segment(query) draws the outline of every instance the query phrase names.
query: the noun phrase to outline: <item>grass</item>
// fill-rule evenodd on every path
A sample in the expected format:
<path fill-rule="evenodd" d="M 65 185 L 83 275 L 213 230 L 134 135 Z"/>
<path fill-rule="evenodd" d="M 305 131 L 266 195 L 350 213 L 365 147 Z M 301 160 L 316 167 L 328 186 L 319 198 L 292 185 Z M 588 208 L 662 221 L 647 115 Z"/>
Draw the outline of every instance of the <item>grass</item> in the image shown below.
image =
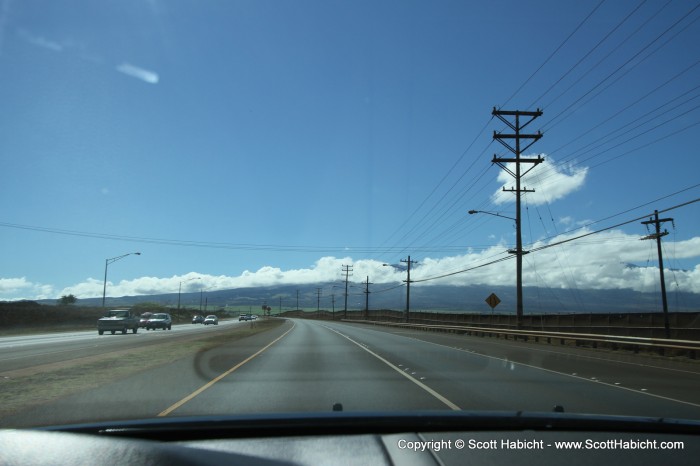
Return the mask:
<path fill-rule="evenodd" d="M 107 354 L 51 364 L 52 369 L 37 371 L 13 371 L 10 376 L 0 374 L 0 391 L 2 395 L 2 404 L 0 404 L 0 425 L 2 417 L 21 411 L 38 404 L 47 403 L 71 394 L 105 385 L 113 381 L 205 351 L 259 333 L 273 329 L 282 324 L 283 320 L 274 319 L 257 321 L 255 326 L 237 326 L 217 334 L 172 342 L 166 342 L 149 347 L 149 352 L 140 347 L 115 352 Z"/>

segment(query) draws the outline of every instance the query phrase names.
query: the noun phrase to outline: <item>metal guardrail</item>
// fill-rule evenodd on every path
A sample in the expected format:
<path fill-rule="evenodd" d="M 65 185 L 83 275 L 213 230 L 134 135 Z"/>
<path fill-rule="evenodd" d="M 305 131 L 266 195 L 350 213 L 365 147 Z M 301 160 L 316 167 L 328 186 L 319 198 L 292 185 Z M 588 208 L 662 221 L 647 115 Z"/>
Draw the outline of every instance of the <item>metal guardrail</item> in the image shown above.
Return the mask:
<path fill-rule="evenodd" d="M 525 329 L 544 332 L 556 332 L 565 333 L 625 336 L 656 339 L 661 342 L 666 340 L 663 313 L 644 313 L 636 312 L 614 313 L 607 312 L 591 313 L 560 313 L 528 314 L 524 316 L 519 328 L 515 314 L 483 314 L 452 312 L 415 311 L 411 313 L 409 323 L 420 324 L 464 326 L 494 329 Z M 384 309 L 365 311 L 289 311 L 283 312 L 284 316 L 324 320 L 337 320 L 342 319 L 396 322 L 405 322 L 405 311 L 395 311 Z M 700 341 L 700 311 L 698 312 L 674 312 L 669 314 L 672 339 L 681 340 Z"/>
<path fill-rule="evenodd" d="M 440 331 L 485 336 L 504 336 L 507 340 L 511 335 L 514 340 L 528 340 L 532 339 L 537 342 L 542 338 L 551 344 L 553 339 L 563 345 L 568 341 L 573 341 L 577 347 L 587 343 L 596 348 L 599 344 L 610 346 L 614 349 L 621 347 L 629 347 L 636 353 L 642 348 L 654 350 L 663 355 L 680 352 L 685 353 L 692 359 L 696 359 L 700 348 L 700 341 L 686 340 L 675 340 L 639 337 L 578 333 L 492 328 L 452 325 L 421 324 L 349 319 L 342 319 L 346 322 L 419 329 L 429 331 Z"/>

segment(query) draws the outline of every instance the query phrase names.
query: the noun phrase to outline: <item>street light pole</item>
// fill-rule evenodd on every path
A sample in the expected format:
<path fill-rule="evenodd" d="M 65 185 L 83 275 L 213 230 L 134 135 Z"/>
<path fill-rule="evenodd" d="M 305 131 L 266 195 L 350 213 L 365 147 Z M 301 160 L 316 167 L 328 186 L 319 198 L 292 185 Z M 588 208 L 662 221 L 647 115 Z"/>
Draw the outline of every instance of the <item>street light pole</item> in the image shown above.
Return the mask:
<path fill-rule="evenodd" d="M 132 252 L 134 253 L 129 253 L 119 256 L 113 258 L 109 258 L 105 260 L 105 270 L 104 275 L 103 290 L 102 307 L 105 308 L 106 293 L 107 273 L 108 269 L 108 265 L 130 255 L 141 255 L 141 252 Z"/>
<path fill-rule="evenodd" d="M 523 311 L 523 298 L 522 275 L 522 255 L 529 253 L 522 248 L 521 226 L 520 203 L 520 198 L 519 193 L 526 190 L 520 190 L 520 175 L 518 171 L 516 178 L 516 194 L 518 194 L 516 198 L 516 218 L 504 216 L 493 212 L 472 210 L 468 211 L 469 214 L 484 213 L 491 215 L 509 219 L 515 221 L 516 229 L 516 249 L 508 249 L 508 253 L 516 255 L 516 324 L 519 329 L 522 325 Z"/>
<path fill-rule="evenodd" d="M 499 213 L 492 212 L 486 211 L 473 210 L 469 210 L 468 213 L 470 214 L 474 214 L 481 213 L 488 214 L 490 215 L 508 219 L 515 221 L 517 221 L 515 218 L 499 214 Z"/>
<path fill-rule="evenodd" d="M 178 298 L 178 303 L 177 307 L 178 311 L 180 309 L 181 295 L 181 287 L 182 283 L 197 279 L 201 279 L 201 277 L 194 277 L 183 281 L 180 281 L 179 285 Z"/>

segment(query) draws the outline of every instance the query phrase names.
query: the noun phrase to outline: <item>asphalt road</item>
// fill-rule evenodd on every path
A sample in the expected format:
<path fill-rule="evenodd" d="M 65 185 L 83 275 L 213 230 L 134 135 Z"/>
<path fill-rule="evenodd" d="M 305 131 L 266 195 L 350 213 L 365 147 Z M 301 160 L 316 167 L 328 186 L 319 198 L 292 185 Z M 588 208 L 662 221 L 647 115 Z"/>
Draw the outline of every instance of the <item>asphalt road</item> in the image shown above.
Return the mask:
<path fill-rule="evenodd" d="M 205 331 L 212 332 L 223 329 L 229 325 L 243 325 L 247 323 L 234 320 L 221 320 L 218 326 L 211 325 L 189 324 L 173 325 L 171 330 L 151 330 L 141 329 L 135 334 L 129 332 L 124 335 L 120 333 L 99 335 L 96 330 L 6 337 L 0 338 L 0 376 L 10 374 L 16 371 L 42 365 L 47 365 L 82 357 L 98 355 L 131 348 L 147 346 L 160 343 L 164 339 L 172 339 L 198 334 Z"/>
<path fill-rule="evenodd" d="M 341 403 L 345 411 L 386 410 L 502 410 L 551 411 L 554 405 L 561 405 L 568 412 L 700 419 L 700 365 L 634 355 L 454 335 L 306 320 L 291 320 L 274 329 L 106 384 L 96 389 L 63 398 L 3 420 L 5 425 L 56 424 L 98 420 L 172 416 L 310 411 L 330 411 L 335 403 Z"/>

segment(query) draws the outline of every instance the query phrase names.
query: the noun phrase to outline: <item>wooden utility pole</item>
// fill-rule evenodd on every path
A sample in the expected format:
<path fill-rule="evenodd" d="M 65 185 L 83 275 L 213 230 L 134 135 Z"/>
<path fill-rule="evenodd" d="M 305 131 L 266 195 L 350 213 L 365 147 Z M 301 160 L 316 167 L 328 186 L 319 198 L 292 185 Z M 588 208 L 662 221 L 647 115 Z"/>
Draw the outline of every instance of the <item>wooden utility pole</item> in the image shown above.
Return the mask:
<path fill-rule="evenodd" d="M 344 306 L 344 319 L 347 319 L 347 310 L 348 290 L 348 286 L 349 276 L 351 276 L 351 274 L 353 266 L 351 265 L 342 265 L 342 269 L 345 274 L 345 283 Z"/>
<path fill-rule="evenodd" d="M 669 218 L 659 219 L 658 210 L 654 210 L 654 218 L 640 223 L 647 225 L 653 224 L 655 227 L 655 232 L 640 239 L 645 240 L 656 239 L 659 261 L 659 266 L 662 298 L 662 302 L 664 317 L 665 337 L 670 339 L 670 325 L 668 313 L 668 308 L 665 283 L 664 269 L 661 242 L 661 237 L 668 235 L 668 230 L 660 231 L 661 224 L 665 222 L 673 222 L 673 218 Z"/>
<path fill-rule="evenodd" d="M 411 265 L 416 262 L 411 260 L 410 254 L 406 260 L 400 260 L 400 262 L 407 264 L 407 274 L 406 287 L 407 291 L 406 298 L 406 302 L 405 321 L 409 323 L 410 301 L 410 282 L 411 284 L 410 275 Z"/>
<path fill-rule="evenodd" d="M 368 319 L 369 309 L 369 296 L 370 292 L 369 289 L 369 285 L 373 283 L 369 283 L 369 278 L 367 275 L 366 284 L 365 282 L 366 288 L 364 292 L 366 296 L 366 302 L 364 314 L 365 314 L 363 318 Z"/>
<path fill-rule="evenodd" d="M 495 154 L 491 162 L 498 165 L 504 170 L 514 177 L 516 184 L 515 188 L 507 189 L 503 188 L 503 191 L 514 192 L 516 196 L 516 249 L 507 251 L 516 255 L 516 286 L 517 290 L 516 321 L 518 329 L 522 326 L 523 308 L 522 269 L 522 256 L 528 252 L 523 250 L 522 245 L 521 220 L 521 193 L 535 191 L 521 186 L 521 178 L 545 159 L 538 155 L 536 159 L 525 159 L 521 157 L 521 153 L 526 150 L 533 144 L 542 137 L 541 131 L 534 134 L 521 134 L 523 129 L 538 117 L 542 115 L 542 111 L 538 109 L 534 111 L 507 111 L 494 109 L 491 113 L 513 130 L 515 134 L 504 134 L 494 131 L 493 138 L 515 154 L 515 158 L 499 158 Z M 515 139 L 515 148 L 503 140 L 506 139 Z M 532 166 L 523 172 L 520 164 L 531 164 Z M 521 140 L 529 140 L 532 141 L 521 148 Z M 507 166 L 508 163 L 512 163 L 516 166 L 514 171 Z M 527 121 L 521 123 L 521 117 L 526 117 Z M 515 117 L 513 123 L 506 117 Z"/>

